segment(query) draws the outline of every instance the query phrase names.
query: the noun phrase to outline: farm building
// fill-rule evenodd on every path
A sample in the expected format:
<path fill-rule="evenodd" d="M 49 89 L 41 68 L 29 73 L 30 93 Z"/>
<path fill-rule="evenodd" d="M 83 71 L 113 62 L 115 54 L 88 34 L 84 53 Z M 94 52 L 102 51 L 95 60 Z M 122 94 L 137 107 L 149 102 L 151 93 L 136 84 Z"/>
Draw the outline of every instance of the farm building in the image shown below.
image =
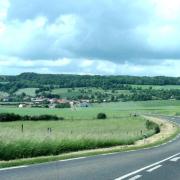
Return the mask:
<path fill-rule="evenodd" d="M 17 107 L 22 108 L 26 107 L 26 104 L 18 104 L 20 105 Z"/>

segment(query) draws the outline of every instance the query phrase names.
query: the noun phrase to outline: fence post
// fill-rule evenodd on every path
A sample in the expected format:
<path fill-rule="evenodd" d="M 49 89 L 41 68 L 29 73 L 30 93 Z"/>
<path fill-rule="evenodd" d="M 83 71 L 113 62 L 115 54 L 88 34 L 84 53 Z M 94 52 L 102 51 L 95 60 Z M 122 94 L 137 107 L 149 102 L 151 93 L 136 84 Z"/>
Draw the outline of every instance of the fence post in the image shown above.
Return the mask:
<path fill-rule="evenodd" d="M 21 126 L 21 131 L 23 134 L 24 128 L 23 123 Z"/>

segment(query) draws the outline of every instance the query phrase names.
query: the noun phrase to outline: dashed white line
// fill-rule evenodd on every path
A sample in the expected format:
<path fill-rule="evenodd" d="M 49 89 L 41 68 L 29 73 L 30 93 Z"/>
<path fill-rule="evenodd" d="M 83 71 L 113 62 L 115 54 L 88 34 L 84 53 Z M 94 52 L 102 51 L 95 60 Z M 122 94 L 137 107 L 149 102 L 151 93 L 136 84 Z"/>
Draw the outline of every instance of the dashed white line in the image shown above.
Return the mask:
<path fill-rule="evenodd" d="M 142 175 L 137 175 L 133 177 L 128 180 L 136 180 L 142 177 Z"/>
<path fill-rule="evenodd" d="M 152 168 L 147 170 L 147 172 L 151 172 L 161 167 L 163 165 L 158 165 Z"/>
<path fill-rule="evenodd" d="M 27 166 L 15 166 L 17 167 L 12 167 L 4 168 L 0 169 L 0 171 L 4 171 L 9 170 L 22 168 L 29 167 Z"/>
<path fill-rule="evenodd" d="M 61 162 L 70 161 L 74 160 L 83 159 L 87 157 L 79 157 L 77 158 L 73 158 L 69 159 L 59 160 Z"/>
<path fill-rule="evenodd" d="M 170 161 L 175 162 L 177 162 L 180 158 L 180 157 L 176 157 L 172 159 L 170 159 Z"/>
<path fill-rule="evenodd" d="M 101 156 L 112 155 L 119 154 L 121 152 L 114 152 L 110 153 L 100 154 Z"/>
<path fill-rule="evenodd" d="M 157 162 L 150 165 L 144 167 L 137 170 L 124 175 L 115 179 L 116 180 L 122 180 L 136 174 L 140 172 L 155 166 L 159 165 L 159 164 L 169 160 L 175 157 L 180 155 L 180 153 L 176 153 L 178 154 L 175 154 L 169 157 Z"/>

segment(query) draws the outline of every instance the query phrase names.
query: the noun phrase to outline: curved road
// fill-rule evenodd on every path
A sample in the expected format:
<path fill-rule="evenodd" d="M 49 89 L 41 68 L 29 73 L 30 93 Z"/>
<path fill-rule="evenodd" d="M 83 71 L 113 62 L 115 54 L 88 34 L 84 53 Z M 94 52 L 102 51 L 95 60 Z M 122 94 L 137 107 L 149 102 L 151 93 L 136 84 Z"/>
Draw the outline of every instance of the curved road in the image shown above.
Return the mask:
<path fill-rule="evenodd" d="M 125 179 L 134 180 L 138 179 L 147 180 L 180 180 L 180 135 L 172 141 L 166 144 L 148 149 L 134 151 L 100 155 L 88 157 L 84 157 L 73 159 L 42 164 L 18 167 L 14 168 L 0 169 L 0 180 L 65 180 L 120 180 Z M 165 116 L 162 118 L 170 120 L 180 124 L 180 118 L 176 117 L 171 117 Z"/>

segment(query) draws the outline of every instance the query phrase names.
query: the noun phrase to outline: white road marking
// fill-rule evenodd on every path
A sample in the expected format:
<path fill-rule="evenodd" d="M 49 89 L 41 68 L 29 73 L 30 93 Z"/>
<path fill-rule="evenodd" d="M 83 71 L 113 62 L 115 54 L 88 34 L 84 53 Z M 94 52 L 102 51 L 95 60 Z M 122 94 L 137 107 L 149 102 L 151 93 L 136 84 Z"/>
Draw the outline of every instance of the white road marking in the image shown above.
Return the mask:
<path fill-rule="evenodd" d="M 69 159 L 59 160 L 61 162 L 70 161 L 74 160 L 83 159 L 87 157 L 79 157 L 77 158 L 73 158 Z"/>
<path fill-rule="evenodd" d="M 15 169 L 24 168 L 29 166 L 15 166 L 17 167 L 12 167 L 4 168 L 0 169 L 0 171 L 10 170 Z"/>
<path fill-rule="evenodd" d="M 133 177 L 128 180 L 136 180 L 142 177 L 142 175 L 137 175 Z"/>
<path fill-rule="evenodd" d="M 110 155 L 119 154 L 121 152 L 114 152 L 110 153 L 100 154 L 102 156 Z"/>
<path fill-rule="evenodd" d="M 152 168 L 147 170 L 147 172 L 151 172 L 161 167 L 163 165 L 158 165 Z"/>
<path fill-rule="evenodd" d="M 180 153 L 176 153 L 178 154 L 175 154 L 169 157 L 157 162 L 150 165 L 144 167 L 137 170 L 124 175 L 115 179 L 116 180 L 122 180 L 129 177 L 130 176 L 134 175 L 140 172 L 155 166 L 160 164 L 161 163 L 162 163 L 171 159 L 179 155 L 180 155 Z"/>
<path fill-rule="evenodd" d="M 180 158 L 180 157 L 176 157 L 172 159 L 170 159 L 170 161 L 175 162 L 179 160 Z"/>

